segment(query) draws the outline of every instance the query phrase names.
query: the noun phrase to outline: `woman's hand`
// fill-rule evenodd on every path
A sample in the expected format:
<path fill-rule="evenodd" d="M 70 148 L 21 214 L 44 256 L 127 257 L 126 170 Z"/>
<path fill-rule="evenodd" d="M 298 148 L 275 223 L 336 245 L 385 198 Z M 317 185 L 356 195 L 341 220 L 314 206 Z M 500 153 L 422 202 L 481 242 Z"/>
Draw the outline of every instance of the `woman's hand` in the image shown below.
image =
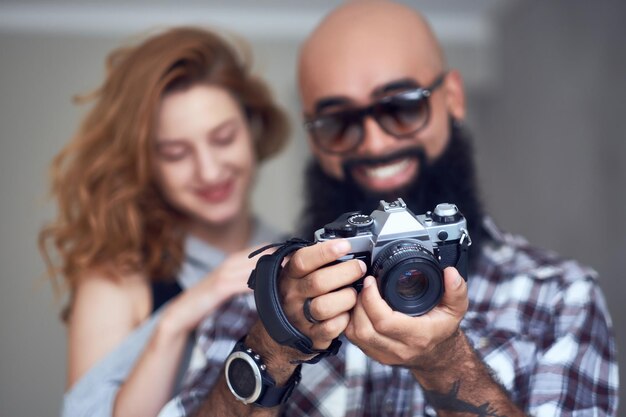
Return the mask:
<path fill-rule="evenodd" d="M 175 333 L 187 333 L 195 329 L 202 320 L 216 310 L 226 301 L 235 295 L 251 291 L 246 284 L 251 272 L 255 267 L 258 259 L 258 255 L 251 259 L 247 256 L 258 248 L 252 247 L 232 254 L 223 261 L 220 266 L 211 272 L 198 283 L 181 294 L 166 308 L 162 323 Z"/>
<path fill-rule="evenodd" d="M 176 297 L 165 309 L 155 332 L 152 336 L 147 348 L 139 359 L 128 379 L 121 387 L 114 404 L 114 416 L 135 415 L 155 415 L 171 396 L 174 385 L 175 378 L 189 333 L 196 328 L 203 319 L 214 312 L 227 300 L 237 294 L 250 291 L 247 286 L 248 277 L 256 265 L 257 258 L 248 259 L 248 254 L 256 249 L 250 248 L 231 255 L 217 268 L 206 276 L 197 284 Z M 150 402 L 138 402 L 136 398 L 142 398 L 146 392 L 150 392 Z"/>

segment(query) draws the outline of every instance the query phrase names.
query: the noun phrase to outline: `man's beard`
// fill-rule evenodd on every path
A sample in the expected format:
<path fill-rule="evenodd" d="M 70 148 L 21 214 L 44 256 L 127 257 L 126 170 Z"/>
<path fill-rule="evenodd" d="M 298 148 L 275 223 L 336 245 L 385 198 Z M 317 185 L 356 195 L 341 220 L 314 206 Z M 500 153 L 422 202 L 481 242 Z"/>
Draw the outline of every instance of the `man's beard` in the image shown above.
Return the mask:
<path fill-rule="evenodd" d="M 478 189 L 472 144 L 469 135 L 459 124 L 451 121 L 451 136 L 445 151 L 435 160 L 427 162 L 422 147 L 412 148 L 392 157 L 396 159 L 403 157 L 419 157 L 419 172 L 416 179 L 406 186 L 384 193 L 375 193 L 365 189 L 351 178 L 350 172 L 355 165 L 383 163 L 390 160 L 389 156 L 379 160 L 348 160 L 344 167 L 345 181 L 340 181 L 327 175 L 316 160 L 312 160 L 308 163 L 305 180 L 305 203 L 301 219 L 300 236 L 307 239 L 312 239 L 315 231 L 334 220 L 345 212 L 358 211 L 369 214 L 379 206 L 380 199 L 390 202 L 401 196 L 410 210 L 416 215 L 431 211 L 440 203 L 454 203 L 466 218 L 472 242 L 469 252 L 470 260 L 470 269 L 475 262 L 471 261 L 479 254 L 481 244 L 486 236 L 482 227 L 483 211 Z"/>

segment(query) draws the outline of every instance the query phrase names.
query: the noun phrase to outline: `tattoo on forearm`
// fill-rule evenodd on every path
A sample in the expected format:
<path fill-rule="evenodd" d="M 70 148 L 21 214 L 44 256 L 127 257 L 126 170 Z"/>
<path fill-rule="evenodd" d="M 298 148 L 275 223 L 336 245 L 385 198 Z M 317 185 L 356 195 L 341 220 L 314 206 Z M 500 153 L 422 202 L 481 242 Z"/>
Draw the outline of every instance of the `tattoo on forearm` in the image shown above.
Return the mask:
<path fill-rule="evenodd" d="M 424 390 L 425 396 L 430 405 L 439 410 L 446 411 L 470 413 L 479 417 L 507 417 L 497 413 L 497 410 L 490 406 L 490 402 L 486 402 L 481 405 L 475 405 L 460 399 L 459 399 L 458 395 L 460 388 L 460 381 L 456 381 L 449 392 L 445 393 L 434 391 Z"/>

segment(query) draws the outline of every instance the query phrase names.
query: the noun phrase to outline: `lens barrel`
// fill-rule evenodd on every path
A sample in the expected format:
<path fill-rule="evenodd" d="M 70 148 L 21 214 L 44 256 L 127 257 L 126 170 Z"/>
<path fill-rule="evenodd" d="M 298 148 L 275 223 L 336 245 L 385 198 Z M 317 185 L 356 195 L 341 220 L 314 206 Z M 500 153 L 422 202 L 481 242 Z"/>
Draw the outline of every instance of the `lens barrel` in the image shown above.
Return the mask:
<path fill-rule="evenodd" d="M 417 316 L 425 314 L 438 304 L 443 294 L 443 273 L 438 262 L 432 253 L 415 240 L 397 240 L 385 247 L 376 259 L 372 267 L 372 275 L 377 278 L 381 295 L 394 310 L 413 316 Z"/>

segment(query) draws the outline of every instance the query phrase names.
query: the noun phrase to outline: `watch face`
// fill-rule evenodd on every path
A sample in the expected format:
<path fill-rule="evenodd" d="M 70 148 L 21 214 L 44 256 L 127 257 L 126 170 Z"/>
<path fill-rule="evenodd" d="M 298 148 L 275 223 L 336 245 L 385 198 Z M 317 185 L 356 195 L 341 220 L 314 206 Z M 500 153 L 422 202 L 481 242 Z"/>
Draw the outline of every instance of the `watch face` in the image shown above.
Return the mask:
<path fill-rule="evenodd" d="M 259 397 L 261 389 L 261 376 L 259 368 L 252 358 L 243 352 L 233 352 L 229 357 L 226 364 L 226 377 L 228 385 L 232 393 L 241 401 L 245 403 L 252 403 Z"/>
<path fill-rule="evenodd" d="M 228 378 L 232 385 L 234 390 L 243 398 L 248 398 L 252 396 L 256 387 L 254 375 L 249 363 L 242 359 L 236 357 L 230 364 L 228 371 Z"/>

